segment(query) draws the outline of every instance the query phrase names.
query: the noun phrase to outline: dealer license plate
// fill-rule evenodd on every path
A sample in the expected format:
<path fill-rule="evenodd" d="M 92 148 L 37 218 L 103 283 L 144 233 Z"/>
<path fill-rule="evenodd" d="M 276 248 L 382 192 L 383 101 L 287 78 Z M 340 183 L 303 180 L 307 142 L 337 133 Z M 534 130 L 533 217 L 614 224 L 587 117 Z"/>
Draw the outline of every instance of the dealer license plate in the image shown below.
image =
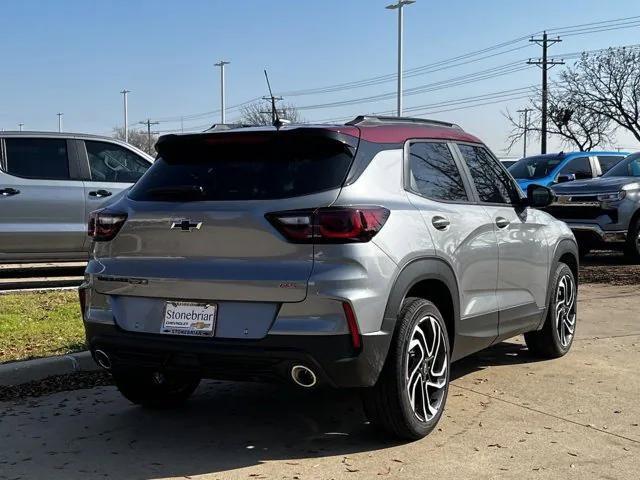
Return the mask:
<path fill-rule="evenodd" d="M 161 334 L 212 337 L 214 334 L 217 312 L 217 304 L 213 303 L 211 304 L 184 302 L 166 302 L 164 312 L 164 316 L 161 329 Z"/>

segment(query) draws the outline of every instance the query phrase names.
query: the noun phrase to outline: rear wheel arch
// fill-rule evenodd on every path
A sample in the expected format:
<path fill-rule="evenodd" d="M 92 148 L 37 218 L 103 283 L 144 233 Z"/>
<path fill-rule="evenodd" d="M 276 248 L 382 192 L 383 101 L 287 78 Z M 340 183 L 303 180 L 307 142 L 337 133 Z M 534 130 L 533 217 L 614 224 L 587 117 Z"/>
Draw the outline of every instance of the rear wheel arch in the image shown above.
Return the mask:
<path fill-rule="evenodd" d="M 634 222 L 638 221 L 640 218 L 640 205 L 636 210 L 631 217 L 631 218 L 627 227 L 627 229 L 631 229 L 634 224 Z"/>
<path fill-rule="evenodd" d="M 579 250 L 577 243 L 574 239 L 564 238 L 556 245 L 552 260 L 550 264 L 549 273 L 547 281 L 547 290 L 545 310 L 537 329 L 535 330 L 540 330 L 543 326 L 552 302 L 554 274 L 559 264 L 564 263 L 570 268 L 574 276 L 577 290 L 578 284 Z"/>
<path fill-rule="evenodd" d="M 442 314 L 447 327 L 451 353 L 454 358 L 455 335 L 460 315 L 460 303 L 457 279 L 452 268 L 444 260 L 436 258 L 421 258 L 410 262 L 400 271 L 393 284 L 386 307 L 383 321 L 382 330 L 390 333 L 394 332 L 398 315 L 406 298 L 411 297 L 423 298 L 432 302 Z"/>

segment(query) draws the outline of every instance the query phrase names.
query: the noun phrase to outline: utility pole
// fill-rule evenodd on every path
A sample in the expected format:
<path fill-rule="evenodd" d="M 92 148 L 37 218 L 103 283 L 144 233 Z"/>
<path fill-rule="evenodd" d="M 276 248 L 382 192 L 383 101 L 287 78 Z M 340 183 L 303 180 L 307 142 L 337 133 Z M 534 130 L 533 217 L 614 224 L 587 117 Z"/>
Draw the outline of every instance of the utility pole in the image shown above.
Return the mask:
<path fill-rule="evenodd" d="M 523 108 L 525 109 L 517 110 L 517 113 L 522 113 L 524 117 L 524 125 L 523 148 L 523 158 L 527 156 L 527 136 L 529 128 L 528 127 L 528 113 L 534 110 L 530 108 Z"/>
<path fill-rule="evenodd" d="M 544 31 L 542 38 L 531 38 L 529 41 L 542 47 L 542 57 L 534 60 L 529 58 L 527 64 L 540 66 L 542 70 L 542 79 L 541 132 L 541 153 L 544 154 L 547 152 L 547 136 L 548 96 L 548 86 L 547 84 L 548 70 L 556 65 L 561 65 L 565 63 L 563 60 L 551 59 L 548 58 L 548 47 L 554 44 L 563 41 L 558 37 L 550 39 L 546 31 Z"/>
<path fill-rule="evenodd" d="M 139 122 L 139 123 L 147 126 L 148 146 L 148 148 L 147 153 L 151 154 L 151 125 L 156 125 L 160 123 L 158 121 L 152 122 L 149 118 L 145 121 Z"/>
<path fill-rule="evenodd" d="M 404 6 L 414 3 L 417 0 L 398 0 L 397 3 L 386 6 L 386 9 L 394 10 L 398 9 L 398 37 L 397 82 L 397 116 L 400 117 L 402 116 L 403 107 L 402 102 L 403 98 L 403 10 Z"/>
<path fill-rule="evenodd" d="M 19 128 L 19 132 L 20 130 L 22 133 L 23 129 L 24 123 L 20 123 L 18 124 Z"/>
<path fill-rule="evenodd" d="M 221 124 L 225 124 L 225 85 L 224 66 L 230 64 L 230 62 L 221 60 L 215 64 L 216 67 L 220 67 L 220 75 L 221 101 Z"/>
<path fill-rule="evenodd" d="M 127 96 L 130 91 L 126 89 L 124 89 L 120 92 L 123 96 L 124 118 L 124 140 L 127 144 L 128 142 L 128 109 Z"/>
<path fill-rule="evenodd" d="M 260 111 L 259 114 L 269 114 L 271 117 L 271 121 L 273 125 L 276 120 L 276 114 L 279 113 L 275 106 L 277 101 L 282 101 L 284 97 L 278 96 L 265 96 L 261 98 L 267 102 L 271 102 L 272 108 L 268 111 Z M 282 110 L 279 111 L 285 116 L 286 111 Z"/>
<path fill-rule="evenodd" d="M 58 114 L 57 112 L 58 120 L 58 132 L 62 132 L 62 121 L 63 113 L 59 112 Z"/>

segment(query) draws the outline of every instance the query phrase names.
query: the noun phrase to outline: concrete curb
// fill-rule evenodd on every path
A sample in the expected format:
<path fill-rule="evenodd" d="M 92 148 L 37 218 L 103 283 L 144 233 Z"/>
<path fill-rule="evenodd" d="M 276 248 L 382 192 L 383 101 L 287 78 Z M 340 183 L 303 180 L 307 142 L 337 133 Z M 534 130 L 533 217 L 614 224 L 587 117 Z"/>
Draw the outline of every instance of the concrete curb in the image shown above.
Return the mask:
<path fill-rule="evenodd" d="M 43 379 L 51 376 L 68 374 L 76 372 L 82 372 L 95 371 L 100 369 L 96 364 L 88 351 L 71 354 L 16 362 L 0 365 L 0 386 L 8 386 L 22 384 Z"/>

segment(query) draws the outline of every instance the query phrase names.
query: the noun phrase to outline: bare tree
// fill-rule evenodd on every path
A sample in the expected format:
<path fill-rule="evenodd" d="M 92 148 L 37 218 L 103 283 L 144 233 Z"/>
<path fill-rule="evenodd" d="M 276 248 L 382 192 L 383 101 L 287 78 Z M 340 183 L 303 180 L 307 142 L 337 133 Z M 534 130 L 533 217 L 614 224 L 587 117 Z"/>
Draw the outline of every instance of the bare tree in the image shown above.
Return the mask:
<path fill-rule="evenodd" d="M 149 145 L 147 132 L 143 130 L 129 129 L 128 138 L 128 143 L 136 147 L 152 156 L 156 154 L 154 147 L 155 144 L 158 139 L 158 135 L 153 133 L 151 135 L 151 151 L 149 151 Z M 113 137 L 118 139 L 124 141 L 125 137 L 124 132 L 124 127 L 114 127 L 113 132 Z"/>
<path fill-rule="evenodd" d="M 250 104 L 241 108 L 241 117 L 238 123 L 249 125 L 272 125 L 272 116 L 271 112 L 272 108 L 270 102 L 266 101 L 258 101 Z M 288 120 L 292 123 L 303 123 L 304 121 L 298 111 L 293 105 L 287 104 L 278 107 L 278 113 L 280 118 Z"/>
<path fill-rule="evenodd" d="M 561 73 L 560 77 L 563 87 L 584 110 L 592 114 L 604 116 L 615 124 L 630 131 L 639 142 L 640 140 L 640 50 L 635 48 L 623 48 L 610 48 L 603 52 L 589 54 L 583 53 L 580 59 L 573 68 L 568 68 Z"/>
<path fill-rule="evenodd" d="M 560 139 L 563 145 L 569 148 L 576 148 L 581 151 L 589 151 L 596 147 L 613 141 L 613 131 L 611 119 L 600 113 L 592 111 L 580 103 L 580 99 L 575 97 L 563 87 L 557 88 L 548 93 L 548 116 L 547 133 Z M 539 140 L 541 133 L 541 101 L 540 94 L 536 93 L 529 101 L 529 106 L 532 110 L 527 127 L 528 132 L 532 132 Z M 524 137 L 525 127 L 521 118 L 515 117 L 508 110 L 503 113 L 513 128 L 507 138 L 508 144 L 507 150 L 510 151 L 516 143 Z"/>

